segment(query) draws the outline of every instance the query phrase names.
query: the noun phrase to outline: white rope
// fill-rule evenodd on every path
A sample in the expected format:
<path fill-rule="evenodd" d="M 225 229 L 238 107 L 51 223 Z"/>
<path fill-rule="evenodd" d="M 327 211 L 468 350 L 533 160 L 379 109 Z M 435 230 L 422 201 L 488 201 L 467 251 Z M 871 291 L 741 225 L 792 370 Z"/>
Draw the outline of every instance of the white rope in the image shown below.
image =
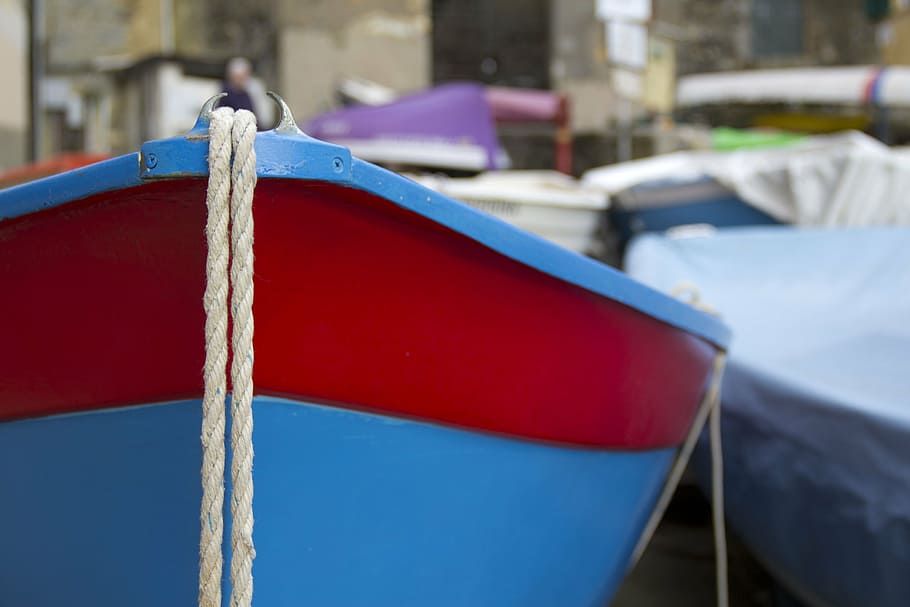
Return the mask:
<path fill-rule="evenodd" d="M 232 402 L 231 442 L 232 452 L 231 546 L 232 550 L 230 574 L 232 607 L 249 607 L 253 599 L 252 561 L 255 557 L 253 542 L 252 416 L 253 328 L 253 234 L 252 201 L 256 182 L 254 142 L 256 130 L 255 118 L 251 112 L 219 108 L 212 113 L 209 129 L 209 181 L 206 199 L 208 214 L 206 233 L 208 247 L 204 304 L 206 315 L 202 446 L 203 450 L 199 598 L 199 607 L 221 607 L 221 597 L 225 447 L 225 418 L 228 306 L 228 292 L 231 291 L 231 306 L 233 359 L 231 368 Z M 230 259 L 230 282 L 227 274 Z"/>
<path fill-rule="evenodd" d="M 726 353 L 717 355 L 725 360 L 715 361 L 714 378 L 711 388 L 706 396 L 709 400 L 710 411 L 709 420 L 709 434 L 711 465 L 711 489 L 712 522 L 714 534 L 716 577 L 716 599 L 719 607 L 727 607 L 729 602 L 728 581 L 728 561 L 724 512 L 723 465 L 721 426 L 720 383 L 725 365 Z M 677 297 L 687 298 L 690 304 L 710 314 L 718 314 L 715 310 L 706 305 L 701 299 L 701 293 L 697 286 L 691 283 L 684 282 L 676 286 L 670 293 Z"/>
<path fill-rule="evenodd" d="M 720 383 L 725 365 L 725 360 L 715 363 L 714 373 L 715 377 L 708 395 L 710 402 L 709 433 L 711 468 L 711 489 L 712 523 L 714 531 L 717 603 L 719 607 L 727 607 L 729 602 L 728 581 L 728 561 L 724 509 L 723 470 L 720 393 Z M 701 299 L 701 293 L 697 286 L 691 283 L 683 282 L 675 287 L 671 293 L 677 297 L 688 298 L 690 304 L 703 311 L 712 314 L 718 314 L 715 310 L 704 303 Z"/>
<path fill-rule="evenodd" d="M 723 461 L 721 437 L 721 409 L 719 394 L 714 397 L 716 402 L 712 405 L 709 424 L 709 432 L 711 457 L 712 499 L 712 517 L 715 545 L 716 585 L 718 607 L 728 607 L 729 600 L 728 585 L 728 563 L 724 511 L 723 470 Z"/>
<path fill-rule="evenodd" d="M 633 552 L 630 567 L 637 563 L 654 534 L 684 473 L 701 432 L 710 415 L 709 437 L 711 444 L 712 519 L 715 542 L 716 592 L 718 607 L 729 607 L 728 593 L 727 551 L 724 518 L 723 493 L 723 474 L 720 429 L 720 390 L 726 363 L 726 351 L 718 351 L 714 360 L 711 382 L 696 413 L 696 418 L 673 466 L 655 507 Z M 688 285 L 684 290 L 689 291 Z"/>
<path fill-rule="evenodd" d="M 256 183 L 256 159 L 253 145 L 256 132 L 256 118 L 250 111 L 241 110 L 235 113 L 232 134 L 234 153 L 231 205 L 231 241 L 232 253 L 231 276 L 232 290 L 231 309 L 233 322 L 232 341 L 233 350 L 232 369 L 232 407 L 231 440 L 232 451 L 231 542 L 232 554 L 230 575 L 232 607 L 249 607 L 252 602 L 253 585 L 252 564 L 255 554 L 253 542 L 253 480 L 252 476 L 253 450 L 252 438 L 253 422 L 252 408 L 253 386 L 252 376 L 254 359 L 253 344 L 253 218 L 252 211 L 253 193 Z"/>
<path fill-rule="evenodd" d="M 202 490 L 199 594 L 199 607 L 221 607 L 221 583 L 223 564 L 223 505 L 224 495 L 226 371 L 228 356 L 227 330 L 228 317 L 229 210 L 227 204 L 230 188 L 231 131 L 233 122 L 233 109 L 220 107 L 212 113 L 209 129 L 209 178 L 206 199 L 208 216 L 206 226 L 207 251 L 204 307 L 206 315 L 205 337 L 204 390 L 202 413 Z"/>

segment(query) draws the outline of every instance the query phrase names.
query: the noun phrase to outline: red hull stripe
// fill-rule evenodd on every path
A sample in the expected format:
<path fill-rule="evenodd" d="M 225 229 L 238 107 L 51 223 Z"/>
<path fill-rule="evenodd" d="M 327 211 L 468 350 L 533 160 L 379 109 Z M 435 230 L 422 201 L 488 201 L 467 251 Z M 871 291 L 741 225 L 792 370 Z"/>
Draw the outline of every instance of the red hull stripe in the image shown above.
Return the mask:
<path fill-rule="evenodd" d="M 363 191 L 317 182 L 263 179 L 256 190 L 256 392 L 375 410 L 543 440 L 607 447 L 650 448 L 677 445 L 683 440 L 703 391 L 714 351 L 708 343 L 623 305 L 519 264 L 457 233 Z M 201 392 L 204 256 L 204 180 L 181 179 L 96 195 L 82 201 L 0 223 L 0 321 L 5 344 L 0 351 L 0 418 L 16 418 L 199 396 Z"/>

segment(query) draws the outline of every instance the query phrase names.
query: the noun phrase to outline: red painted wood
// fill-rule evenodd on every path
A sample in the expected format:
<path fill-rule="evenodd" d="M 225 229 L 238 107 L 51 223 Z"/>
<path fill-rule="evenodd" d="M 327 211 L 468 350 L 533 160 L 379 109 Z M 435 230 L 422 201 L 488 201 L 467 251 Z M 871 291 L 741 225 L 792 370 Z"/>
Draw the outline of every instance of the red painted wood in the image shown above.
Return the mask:
<path fill-rule="evenodd" d="M 364 192 L 324 184 L 261 179 L 256 192 L 255 384 L 258 393 L 285 395 L 541 439 L 597 446 L 645 448 L 680 444 L 690 424 L 709 371 L 714 349 L 703 341 L 624 306 L 516 263 L 458 234 Z M 0 336 L 0 418 L 16 418 L 201 395 L 203 350 L 204 180 L 184 179 L 140 186 L 0 223 Z"/>

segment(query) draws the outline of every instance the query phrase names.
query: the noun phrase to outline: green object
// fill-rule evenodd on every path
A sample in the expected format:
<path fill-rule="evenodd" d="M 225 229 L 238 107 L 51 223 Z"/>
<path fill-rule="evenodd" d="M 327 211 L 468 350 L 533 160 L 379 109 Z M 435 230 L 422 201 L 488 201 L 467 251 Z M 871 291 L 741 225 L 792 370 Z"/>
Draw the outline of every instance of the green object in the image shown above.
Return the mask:
<path fill-rule="evenodd" d="M 722 151 L 751 148 L 763 148 L 784 147 L 803 140 L 807 135 L 785 131 L 765 129 L 738 129 L 725 127 L 712 128 L 711 137 L 712 149 Z"/>

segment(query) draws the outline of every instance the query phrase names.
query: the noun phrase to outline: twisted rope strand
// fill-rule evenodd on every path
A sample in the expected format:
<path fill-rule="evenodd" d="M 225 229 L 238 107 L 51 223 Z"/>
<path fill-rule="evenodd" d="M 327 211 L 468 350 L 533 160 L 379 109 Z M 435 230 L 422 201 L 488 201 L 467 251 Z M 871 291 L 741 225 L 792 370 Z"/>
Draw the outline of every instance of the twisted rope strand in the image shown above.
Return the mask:
<path fill-rule="evenodd" d="M 203 414 L 201 439 L 203 448 L 199 597 L 199 607 L 221 607 L 222 593 L 224 522 L 225 416 L 228 314 L 233 322 L 231 380 L 232 385 L 231 462 L 232 495 L 231 504 L 231 524 L 230 603 L 233 607 L 251 607 L 253 593 L 252 562 L 254 558 L 252 501 L 253 495 L 252 399 L 253 395 L 253 230 L 252 203 L 256 180 L 254 143 L 256 132 L 256 117 L 250 112 L 220 108 L 212 112 L 209 129 L 209 180 L 206 201 L 208 216 L 206 227 L 207 254 L 204 305 L 206 315 Z"/>
<path fill-rule="evenodd" d="M 240 110 L 235 113 L 232 132 L 234 159 L 232 170 L 231 221 L 231 283 L 232 287 L 231 310 L 233 323 L 232 338 L 233 356 L 231 374 L 232 382 L 231 467 L 232 483 L 231 512 L 232 516 L 231 535 L 232 558 L 230 571 L 232 607 L 250 607 L 253 593 L 252 563 L 255 556 L 253 541 L 253 479 L 252 475 L 253 457 L 252 430 L 253 365 L 254 361 L 253 340 L 254 324 L 252 308 L 253 302 L 253 194 L 256 183 L 256 157 L 253 145 L 256 133 L 256 118 L 250 111 Z"/>
<path fill-rule="evenodd" d="M 709 429 L 711 461 L 712 497 L 712 517 L 715 545 L 716 585 L 717 603 L 718 607 L 728 607 L 729 603 L 728 576 L 728 559 L 724 513 L 723 462 L 721 428 L 720 381 L 712 384 L 712 405 L 709 421 Z M 721 376 L 726 362 L 718 360 L 715 364 L 714 374 Z"/>
<path fill-rule="evenodd" d="M 223 566 L 223 517 L 225 450 L 225 408 L 227 359 L 229 228 L 229 216 L 227 204 L 230 188 L 231 131 L 233 120 L 233 109 L 220 107 L 212 113 L 209 130 L 209 177 L 206 201 L 208 216 L 205 230 L 207 243 L 206 282 L 203 302 L 206 315 L 205 330 L 204 392 L 202 408 L 202 466 L 201 473 L 203 494 L 201 510 L 200 567 L 198 603 L 200 607 L 221 607 L 221 582 Z"/>

